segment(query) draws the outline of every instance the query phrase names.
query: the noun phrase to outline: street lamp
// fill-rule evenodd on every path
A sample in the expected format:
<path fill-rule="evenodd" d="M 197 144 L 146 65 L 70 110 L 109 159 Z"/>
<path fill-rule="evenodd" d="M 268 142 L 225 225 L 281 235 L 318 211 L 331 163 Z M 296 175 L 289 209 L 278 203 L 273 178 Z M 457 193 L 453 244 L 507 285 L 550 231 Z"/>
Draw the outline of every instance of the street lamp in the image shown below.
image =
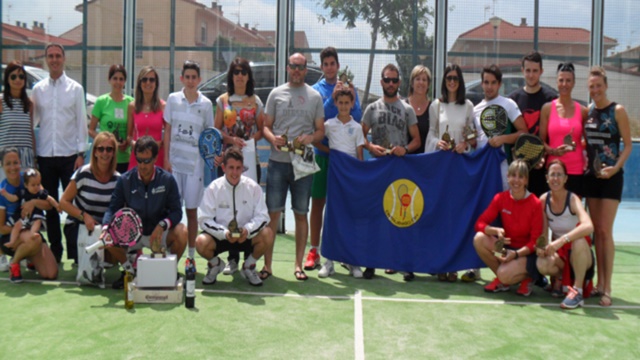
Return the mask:
<path fill-rule="evenodd" d="M 489 20 L 494 30 L 494 34 L 493 51 L 495 55 L 495 60 L 496 66 L 498 62 L 497 45 L 497 31 L 502 21 L 502 19 L 496 16 L 492 16 Z"/>

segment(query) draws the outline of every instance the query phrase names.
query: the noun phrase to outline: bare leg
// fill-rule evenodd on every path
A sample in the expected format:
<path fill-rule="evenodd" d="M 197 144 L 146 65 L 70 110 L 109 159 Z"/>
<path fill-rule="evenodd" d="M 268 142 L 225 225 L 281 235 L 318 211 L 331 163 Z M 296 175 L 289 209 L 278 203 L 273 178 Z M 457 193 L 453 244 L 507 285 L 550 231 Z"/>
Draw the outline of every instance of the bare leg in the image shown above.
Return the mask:
<path fill-rule="evenodd" d="M 574 271 L 575 278 L 574 287 L 582 288 L 584 283 L 585 275 L 588 269 L 592 264 L 592 260 L 589 246 L 585 238 L 580 239 L 576 240 L 572 243 L 572 248 L 570 260 L 572 267 Z"/>
<path fill-rule="evenodd" d="M 294 213 L 295 223 L 296 228 L 295 231 L 296 253 L 295 264 L 295 271 L 302 271 L 302 261 L 304 254 L 305 249 L 308 235 L 308 228 L 309 226 L 306 212 L 305 214 L 300 214 Z"/>
<path fill-rule="evenodd" d="M 477 253 L 483 262 L 497 275 L 498 269 L 500 263 L 498 259 L 494 256 L 493 251 L 494 244 L 496 239 L 481 232 L 477 232 L 474 238 L 473 243 Z"/>
<path fill-rule="evenodd" d="M 207 260 L 211 260 L 214 257 L 216 246 L 214 239 L 208 234 L 200 234 L 196 239 L 196 250 L 201 256 Z"/>
<path fill-rule="evenodd" d="M 168 231 L 167 240 L 167 247 L 171 249 L 171 253 L 177 255 L 178 261 L 183 254 L 187 244 L 188 231 L 184 224 L 181 223 L 172 229 Z"/>
<path fill-rule="evenodd" d="M 520 282 L 525 279 L 529 276 L 526 269 L 527 257 L 521 257 L 516 260 L 514 260 L 501 264 L 498 268 L 497 272 L 497 276 L 500 282 L 506 285 L 512 285 Z"/>
<path fill-rule="evenodd" d="M 564 266 L 563 260 L 556 254 L 546 257 L 538 257 L 536 264 L 538 270 L 542 275 L 559 276 L 562 274 L 562 270 Z"/>
<path fill-rule="evenodd" d="M 191 248 L 195 247 L 196 238 L 198 229 L 197 214 L 197 209 L 186 209 L 187 219 L 188 235 L 187 240 L 188 238 L 188 246 Z"/>
<path fill-rule="evenodd" d="M 597 264 L 598 280 L 597 288 L 607 294 L 611 294 L 612 288 L 611 284 L 615 250 L 613 235 L 613 226 L 619 203 L 617 200 L 607 199 L 593 199 L 589 198 L 587 200 L 594 228 Z"/>
<path fill-rule="evenodd" d="M 275 236 L 270 227 L 264 227 L 252 240 L 253 250 L 252 255 L 254 259 L 258 259 L 264 255 L 268 249 L 272 247 Z"/>
<path fill-rule="evenodd" d="M 281 214 L 281 210 L 276 212 L 269 212 L 270 219 L 269 226 L 274 237 L 274 239 L 270 246 L 266 250 L 264 256 L 264 265 L 263 270 L 270 272 L 268 273 L 273 273 L 272 268 L 272 262 L 273 252 L 275 244 L 275 235 L 277 232 L 278 225 Z M 296 227 L 297 230 L 297 224 Z"/>
<path fill-rule="evenodd" d="M 50 280 L 56 279 L 58 274 L 58 265 L 56 261 L 55 257 L 47 244 L 43 242 L 39 234 L 35 234 L 37 238 L 33 241 L 40 243 L 39 249 L 30 259 L 34 265 L 41 278 L 45 279 Z"/>

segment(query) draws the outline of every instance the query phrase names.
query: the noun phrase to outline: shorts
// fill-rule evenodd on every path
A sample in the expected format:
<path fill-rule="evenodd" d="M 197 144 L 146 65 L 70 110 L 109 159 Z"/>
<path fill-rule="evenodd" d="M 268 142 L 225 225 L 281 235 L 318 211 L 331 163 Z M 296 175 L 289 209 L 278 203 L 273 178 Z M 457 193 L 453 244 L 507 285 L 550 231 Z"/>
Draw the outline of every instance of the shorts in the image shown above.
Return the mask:
<path fill-rule="evenodd" d="M 204 195 L 203 175 L 194 175 L 174 172 L 173 176 L 177 183 L 179 191 L 181 195 L 181 206 L 184 200 L 185 209 L 197 209 Z"/>
<path fill-rule="evenodd" d="M 201 234 L 206 234 L 214 240 L 216 247 L 214 253 L 214 257 L 222 253 L 229 251 L 235 251 L 236 253 L 243 252 L 245 253 L 245 260 L 248 254 L 252 253 L 254 247 L 252 244 L 252 239 L 247 239 L 242 243 L 232 243 L 225 239 L 223 240 L 218 239 L 209 234 L 205 232 L 201 232 Z"/>
<path fill-rule="evenodd" d="M 311 197 L 313 199 L 325 199 L 327 195 L 327 180 L 328 174 L 329 158 L 328 156 L 316 155 L 316 162 L 321 169 L 313 175 L 313 179 Z"/>
<path fill-rule="evenodd" d="M 129 252 L 136 250 L 140 250 L 145 247 L 150 249 L 150 235 L 142 235 L 141 237 L 136 244 L 128 249 Z M 162 236 L 161 243 L 161 247 L 167 249 L 167 237 L 169 229 L 168 231 L 164 231 Z"/>
<path fill-rule="evenodd" d="M 528 276 L 532 279 L 535 284 L 544 277 L 538 270 L 537 265 L 537 256 L 535 252 L 534 252 L 526 256 L 526 269 Z M 505 246 L 506 249 L 515 251 L 519 249 L 513 248 L 508 246 Z"/>
<path fill-rule="evenodd" d="M 15 249 L 8 248 L 4 245 L 7 244 L 10 240 L 10 234 L 5 234 L 7 235 L 1 235 L 0 238 L 0 249 L 2 253 L 8 256 L 13 257 L 15 254 Z M 38 232 L 41 238 L 43 243 L 46 244 L 46 242 L 42 232 Z"/>
<path fill-rule="evenodd" d="M 612 177 L 608 179 L 601 179 L 594 176 L 583 176 L 584 181 L 583 190 L 584 196 L 588 198 L 607 199 L 611 199 L 621 201 L 624 181 L 623 175 L 623 171 L 620 171 Z"/>
<path fill-rule="evenodd" d="M 565 186 L 566 189 L 574 193 L 580 197 L 580 198 L 584 197 L 583 192 L 583 183 L 585 179 L 585 176 L 581 175 L 574 175 L 568 174 L 568 178 L 566 183 Z"/>
<path fill-rule="evenodd" d="M 293 212 L 297 214 L 306 214 L 309 210 L 309 205 L 313 176 L 306 176 L 300 179 L 295 180 L 293 167 L 291 163 L 286 163 L 269 160 L 268 167 L 266 189 L 266 202 L 269 213 L 284 211 L 287 195 L 287 191 L 291 190 L 291 201 Z"/>

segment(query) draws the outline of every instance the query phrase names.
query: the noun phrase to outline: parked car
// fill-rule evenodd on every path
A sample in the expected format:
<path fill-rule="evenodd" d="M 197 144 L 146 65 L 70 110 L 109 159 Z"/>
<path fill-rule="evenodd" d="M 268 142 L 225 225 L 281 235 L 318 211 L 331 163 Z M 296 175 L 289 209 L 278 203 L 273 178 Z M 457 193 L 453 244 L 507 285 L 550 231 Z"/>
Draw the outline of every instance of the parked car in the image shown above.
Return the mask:
<path fill-rule="evenodd" d="M 254 92 L 260 99 L 265 106 L 269 94 L 275 86 L 275 63 L 254 63 L 250 63 L 255 82 Z M 202 94 L 208 98 L 215 104 L 218 97 L 227 91 L 227 72 L 225 71 L 211 78 L 200 85 L 199 90 Z M 324 77 L 320 68 L 313 66 L 307 66 L 308 71 L 305 78 L 305 82 L 310 85 L 314 84 Z"/>
<path fill-rule="evenodd" d="M 503 75 L 501 86 L 499 90 L 499 94 L 506 97 L 514 91 L 525 86 L 525 81 L 524 77 L 516 75 Z M 476 106 L 484 97 L 484 93 L 481 84 L 481 78 L 470 82 L 466 84 L 466 97 Z M 541 86 L 550 91 L 557 97 L 558 93 L 557 89 L 541 81 Z M 582 100 L 574 99 L 584 106 L 588 106 L 586 102 Z"/>

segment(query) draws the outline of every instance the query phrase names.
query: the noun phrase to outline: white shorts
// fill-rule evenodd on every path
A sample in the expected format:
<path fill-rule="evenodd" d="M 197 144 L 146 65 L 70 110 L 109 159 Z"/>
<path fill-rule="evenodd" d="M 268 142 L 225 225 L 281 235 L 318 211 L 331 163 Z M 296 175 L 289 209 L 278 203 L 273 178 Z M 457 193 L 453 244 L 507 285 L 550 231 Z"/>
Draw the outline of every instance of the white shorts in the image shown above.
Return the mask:
<path fill-rule="evenodd" d="M 148 236 L 142 235 L 138 242 L 137 242 L 135 246 L 129 248 L 129 250 L 139 250 L 145 248 L 143 247 L 150 248 L 150 236 Z M 169 230 L 163 232 L 161 242 L 161 247 L 167 249 L 168 252 L 167 243 L 167 238 L 168 232 Z"/>
<path fill-rule="evenodd" d="M 201 174 L 197 175 L 193 175 L 173 172 L 173 176 L 178 185 L 179 192 L 181 195 L 181 205 L 184 203 L 186 209 L 197 209 L 199 206 L 204 194 L 203 176 Z"/>

